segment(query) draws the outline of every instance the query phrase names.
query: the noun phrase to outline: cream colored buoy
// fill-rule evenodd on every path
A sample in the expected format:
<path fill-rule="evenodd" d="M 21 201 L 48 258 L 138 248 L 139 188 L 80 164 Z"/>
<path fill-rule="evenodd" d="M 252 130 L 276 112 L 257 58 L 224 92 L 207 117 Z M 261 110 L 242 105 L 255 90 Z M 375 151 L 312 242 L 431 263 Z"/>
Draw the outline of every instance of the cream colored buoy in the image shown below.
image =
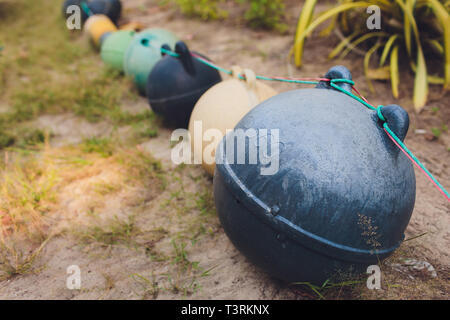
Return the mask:
<path fill-rule="evenodd" d="M 256 80 L 254 72 L 248 69 L 243 70 L 239 67 L 234 66 L 232 70 L 233 79 L 231 79 L 218 83 L 203 94 L 195 106 L 191 115 L 189 126 L 189 130 L 191 138 L 191 144 L 194 156 L 194 163 L 201 163 L 204 168 L 210 175 L 214 175 L 215 163 L 215 151 L 218 144 L 228 130 L 232 130 L 239 121 L 254 107 L 263 101 L 277 94 L 275 90 L 261 82 Z M 245 80 L 240 79 L 239 75 L 243 75 Z"/>
<path fill-rule="evenodd" d="M 100 40 L 105 33 L 113 32 L 117 31 L 117 27 L 114 24 L 110 19 L 110 18 L 105 15 L 101 14 L 97 14 L 89 17 L 86 21 L 84 28 L 85 31 L 89 36 L 97 48 L 100 44 Z"/>

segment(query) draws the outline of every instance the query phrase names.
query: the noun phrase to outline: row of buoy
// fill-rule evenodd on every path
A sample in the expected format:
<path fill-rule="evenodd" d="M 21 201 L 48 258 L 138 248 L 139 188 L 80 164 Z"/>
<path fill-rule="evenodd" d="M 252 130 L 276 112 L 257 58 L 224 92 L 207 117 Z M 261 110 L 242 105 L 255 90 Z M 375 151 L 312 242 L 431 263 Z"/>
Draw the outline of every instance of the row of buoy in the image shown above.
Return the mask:
<path fill-rule="evenodd" d="M 368 265 L 375 264 L 388 256 L 399 246 L 413 210 L 415 197 L 415 179 L 413 167 L 407 157 L 396 148 L 383 131 L 383 127 L 376 112 L 366 109 L 356 100 L 322 81 L 315 88 L 290 91 L 281 94 L 259 81 L 252 70 L 232 67 L 232 78 L 223 81 L 217 70 L 192 57 L 208 58 L 193 52 L 175 35 L 166 29 L 121 30 L 117 26 L 117 1 L 92 0 L 86 2 L 94 16 L 86 17 L 86 29 L 94 43 L 101 46 L 101 57 L 105 64 L 130 76 L 141 94 L 146 95 L 152 109 L 163 116 L 175 127 L 188 128 L 193 137 L 196 121 L 202 122 L 202 134 L 209 129 L 218 129 L 223 137 L 214 144 L 216 164 L 203 161 L 204 169 L 214 177 L 214 194 L 217 213 L 226 233 L 237 248 L 256 264 L 274 276 L 288 282 L 305 281 L 320 285 L 327 280 L 341 280 L 345 275 L 365 272 Z M 234 163 L 229 160 L 230 149 L 223 147 L 232 142 L 226 130 L 254 130 L 256 136 L 249 135 L 245 141 L 245 159 L 252 158 L 252 150 L 270 162 L 260 160 L 256 163 Z M 390 127 L 403 140 L 408 129 L 408 115 L 399 105 L 384 106 L 382 113 Z M 330 68 L 325 78 L 351 80 L 351 74 L 344 66 Z M 196 158 L 203 158 L 206 146 L 192 144 Z M 343 82 L 336 85 L 343 90 L 351 91 L 351 85 Z M 64 5 L 77 3 L 81 1 L 66 1 Z M 170 50 L 177 55 L 164 54 Z"/>
<path fill-rule="evenodd" d="M 245 114 L 261 102 L 277 94 L 275 90 L 258 80 L 252 70 L 232 67 L 233 74 L 231 79 L 223 81 L 218 71 L 200 62 L 193 57 L 187 45 L 171 32 L 160 28 L 150 28 L 138 32 L 121 30 L 107 35 L 101 46 L 101 56 L 104 62 L 111 67 L 123 72 L 132 78 L 140 94 L 146 96 L 151 107 L 154 112 L 163 116 L 170 125 L 179 128 L 189 128 L 192 137 L 195 121 L 202 121 L 202 134 L 209 129 L 214 128 L 220 130 L 223 137 L 228 129 L 232 129 Z M 202 158 L 207 144 L 197 144 L 191 143 L 195 157 Z M 215 164 L 202 159 L 202 165 L 209 174 L 213 176 Z M 175 57 L 162 53 L 157 49 L 165 46 L 169 50 L 173 50 L 179 57 Z M 91 38 L 100 40 L 101 36 L 95 31 L 99 29 L 91 27 Z M 239 79 L 240 74 L 245 74 L 245 79 Z M 220 141 L 216 140 L 214 149 Z M 194 54 L 202 56 L 199 52 Z"/>
<path fill-rule="evenodd" d="M 122 4 L 120 0 L 66 0 L 63 4 L 63 15 L 67 17 L 68 11 L 69 6 L 78 6 L 80 9 L 82 23 L 85 23 L 89 18 L 89 14 L 95 15 L 106 15 L 116 26 L 121 16 L 122 8 Z M 86 7 L 89 11 L 89 13 L 85 10 Z"/>

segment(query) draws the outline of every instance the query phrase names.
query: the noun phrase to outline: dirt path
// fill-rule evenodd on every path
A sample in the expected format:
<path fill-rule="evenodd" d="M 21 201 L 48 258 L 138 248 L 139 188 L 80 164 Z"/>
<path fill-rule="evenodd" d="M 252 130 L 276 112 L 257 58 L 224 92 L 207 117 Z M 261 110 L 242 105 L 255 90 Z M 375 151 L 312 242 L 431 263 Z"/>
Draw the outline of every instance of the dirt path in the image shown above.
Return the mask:
<path fill-rule="evenodd" d="M 0 282 L 0 299 L 213 299 L 293 299 L 316 298 L 310 291 L 295 291 L 271 278 L 247 261 L 232 245 L 221 228 L 213 207 L 211 190 L 212 182 L 199 167 L 189 166 L 174 167 L 170 159 L 169 129 L 158 128 L 158 136 L 138 145 L 137 149 L 149 154 L 161 161 L 166 187 L 162 190 L 140 185 L 122 184 L 123 174 L 121 165 L 104 159 L 94 159 L 88 175 L 75 179 L 62 190 L 57 226 L 59 231 L 45 246 L 36 262 L 40 272 L 16 277 Z M 330 44 L 322 40 L 310 40 L 305 56 L 305 67 L 296 71 L 286 60 L 292 41 L 292 36 L 246 30 L 218 22 L 207 23 L 182 18 L 171 10 L 162 10 L 153 4 L 146 10 L 141 9 L 148 1 L 125 1 L 126 17 L 139 21 L 150 27 L 163 27 L 171 30 L 187 41 L 192 48 L 208 56 L 218 64 L 227 67 L 235 64 L 255 70 L 258 74 L 280 76 L 321 76 L 334 64 L 343 64 L 349 67 L 359 88 L 373 104 L 393 103 L 387 84 L 375 83 L 376 94 L 370 94 L 364 78 L 360 59 L 349 58 L 339 62 L 325 60 Z M 450 298 L 450 205 L 428 181 L 422 173 L 416 171 L 417 185 L 416 206 L 406 234 L 406 239 L 426 233 L 417 239 L 405 242 L 395 255 L 384 266 L 383 290 L 376 292 L 367 290 L 364 285 L 329 292 L 329 298 Z M 411 126 L 406 143 L 445 187 L 450 187 L 450 133 L 445 131 L 438 140 L 430 141 L 416 129 L 427 129 L 449 123 L 450 111 L 448 95 L 430 103 L 420 117 L 415 116 L 409 96 L 410 88 L 406 84 L 401 87 L 404 98 L 397 102 L 411 113 Z M 35 127 L 51 129 L 54 134 L 51 143 L 54 148 L 81 142 L 79 132 L 85 137 L 107 137 L 114 129 L 106 123 L 92 124 L 70 114 L 52 116 L 43 116 L 33 123 Z M 388 265 L 402 262 L 405 257 L 430 262 L 437 271 L 437 278 L 431 278 L 426 274 L 404 273 Z M 66 267 L 78 264 L 82 273 L 82 290 L 68 290 L 66 286 Z M 92 187 L 106 181 L 110 185 L 121 185 L 116 190 L 98 195 L 92 192 Z M 135 102 L 124 102 L 123 109 L 139 111 L 148 108 L 145 99 L 140 98 Z M 279 92 L 294 89 L 290 84 L 270 83 Z M 439 108 L 438 115 L 431 111 L 432 107 Z M 91 208 L 95 209 L 95 216 L 88 214 Z M 122 128 L 122 134 L 126 134 L 128 128 Z"/>

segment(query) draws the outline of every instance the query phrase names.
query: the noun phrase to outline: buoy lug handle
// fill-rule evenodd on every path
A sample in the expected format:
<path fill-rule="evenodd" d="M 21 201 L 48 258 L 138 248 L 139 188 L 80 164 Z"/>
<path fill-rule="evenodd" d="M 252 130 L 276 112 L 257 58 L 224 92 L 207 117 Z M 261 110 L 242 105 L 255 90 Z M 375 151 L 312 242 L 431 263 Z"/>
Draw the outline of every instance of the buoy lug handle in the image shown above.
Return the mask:
<path fill-rule="evenodd" d="M 171 51 L 171 49 L 169 45 L 168 44 L 164 44 L 160 47 L 165 50 L 161 50 L 161 55 L 164 57 L 165 56 L 167 51 Z"/>
<path fill-rule="evenodd" d="M 388 126 L 397 136 L 403 142 L 408 132 L 409 126 L 409 117 L 408 112 L 399 105 L 391 104 L 392 105 L 383 106 L 380 111 L 385 120 L 385 121 Z M 379 121 L 383 122 L 380 118 Z"/>
<path fill-rule="evenodd" d="M 346 67 L 341 65 L 337 65 L 329 69 L 325 76 L 326 79 L 331 79 L 329 80 L 338 79 L 342 79 L 352 81 L 352 77 L 351 73 Z M 352 90 L 352 86 L 350 83 L 342 82 L 337 82 L 334 84 L 345 90 L 351 92 Z M 330 85 L 330 81 L 320 81 L 316 88 L 331 89 L 337 90 Z"/>
<path fill-rule="evenodd" d="M 192 56 L 188 47 L 183 41 L 178 41 L 175 46 L 175 51 L 178 55 L 179 53 L 179 58 L 183 65 L 186 71 L 190 74 L 195 74 L 195 70 L 193 61 Z"/>

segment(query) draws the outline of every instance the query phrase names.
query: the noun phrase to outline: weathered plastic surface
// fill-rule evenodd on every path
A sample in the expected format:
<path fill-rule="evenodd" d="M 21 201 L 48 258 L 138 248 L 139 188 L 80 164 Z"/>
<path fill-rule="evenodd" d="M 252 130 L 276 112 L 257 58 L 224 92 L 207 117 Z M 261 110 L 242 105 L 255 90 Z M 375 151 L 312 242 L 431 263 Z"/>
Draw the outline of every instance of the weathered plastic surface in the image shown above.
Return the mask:
<path fill-rule="evenodd" d="M 92 42 L 96 47 L 100 46 L 101 39 L 105 34 L 117 31 L 117 28 L 109 18 L 108 16 L 101 14 L 97 14 L 89 17 L 86 22 L 84 27 L 84 31 L 88 34 Z"/>
<path fill-rule="evenodd" d="M 199 98 L 210 88 L 217 83 L 221 81 L 221 76 L 216 70 L 203 64 L 193 57 L 185 43 L 180 41 L 175 45 L 175 51 L 180 57 L 174 57 L 167 55 L 156 64 L 149 76 L 147 84 L 147 95 L 149 103 L 153 111 L 164 116 L 167 123 L 178 128 L 187 128 L 192 111 Z M 171 48 L 165 45 L 166 50 Z"/>
<path fill-rule="evenodd" d="M 89 8 L 93 14 L 104 14 L 108 16 L 111 20 L 116 26 L 121 14 L 122 6 L 120 0 L 66 0 L 63 4 L 63 15 L 67 17 L 69 16 L 67 13 L 67 8 L 71 5 L 76 5 L 80 7 L 81 13 L 81 17 L 83 24 L 88 18 L 88 16 L 81 7 L 81 3 L 84 1 Z"/>
<path fill-rule="evenodd" d="M 375 111 L 370 110 L 354 99 L 330 87 L 328 83 L 322 82 L 317 88 L 297 90 L 283 93 L 262 103 L 251 111 L 237 124 L 236 129 L 279 129 L 279 142 L 270 144 L 269 151 L 279 149 L 279 169 L 274 175 L 261 175 L 261 164 L 233 164 L 231 160 L 226 160 L 227 152 L 222 149 L 227 137 L 223 139 L 217 150 L 214 183 L 215 202 L 219 217 L 225 231 L 235 246 L 252 261 L 272 275 L 287 282 L 305 281 L 320 285 L 328 279 L 338 281 L 353 273 L 365 272 L 368 265 L 376 264 L 391 254 L 401 243 L 414 207 L 415 197 L 415 177 L 412 163 L 394 144 L 385 133 Z M 384 106 L 382 112 L 390 128 L 403 140 L 406 135 L 409 124 L 408 114 L 399 105 Z M 352 79 L 346 68 L 338 66 L 331 69 L 325 77 Z M 347 84 L 340 84 L 347 90 L 352 88 Z M 256 146 L 259 152 L 263 144 L 258 142 Z M 269 140 L 277 134 L 273 131 Z M 247 149 L 251 143 L 246 142 Z"/>
<path fill-rule="evenodd" d="M 125 74 L 132 77 L 141 95 L 145 95 L 148 77 L 151 71 L 156 64 L 162 57 L 160 49 L 162 45 L 166 44 L 173 48 L 179 40 L 172 32 L 164 29 L 150 28 L 137 33 L 128 47 L 124 57 L 124 68 Z"/>
<path fill-rule="evenodd" d="M 103 43 L 101 47 L 101 57 L 104 63 L 117 70 L 123 71 L 123 62 L 125 53 L 133 38 L 136 32 L 133 31 L 123 30 L 119 30 L 119 31 L 112 33 Z"/>
<path fill-rule="evenodd" d="M 237 66 L 233 68 L 233 78 L 222 82 L 216 85 L 206 92 L 196 104 L 191 116 L 189 123 L 189 128 L 192 148 L 194 153 L 198 159 L 202 159 L 202 165 L 207 172 L 212 176 L 214 174 L 215 164 L 214 158 L 216 148 L 219 143 L 221 138 L 226 134 L 226 130 L 232 130 L 242 117 L 254 107 L 263 101 L 277 94 L 275 90 L 262 82 L 256 80 L 254 72 L 248 69 L 243 70 Z M 201 125 L 201 137 L 208 129 L 218 129 L 220 134 L 214 141 L 207 141 L 200 143 L 202 141 L 194 141 L 194 126 L 196 121 L 200 121 Z M 211 150 L 211 161 L 204 157 L 204 152 L 208 153 L 208 149 Z M 246 76 L 246 80 L 242 80 L 237 77 L 241 74 Z"/>

